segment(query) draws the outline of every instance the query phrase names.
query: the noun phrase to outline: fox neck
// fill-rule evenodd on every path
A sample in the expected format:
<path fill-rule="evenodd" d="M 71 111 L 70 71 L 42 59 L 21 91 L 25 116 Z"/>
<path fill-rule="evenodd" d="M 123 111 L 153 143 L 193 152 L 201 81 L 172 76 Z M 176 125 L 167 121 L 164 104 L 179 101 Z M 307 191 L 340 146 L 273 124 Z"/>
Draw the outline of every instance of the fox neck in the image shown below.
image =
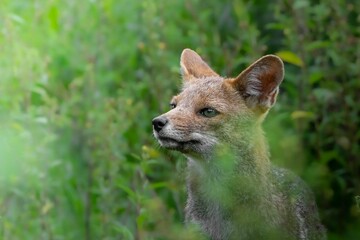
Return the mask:
<path fill-rule="evenodd" d="M 212 213 L 215 210 L 214 206 L 218 206 L 223 210 L 231 212 L 234 210 L 236 205 L 241 204 L 246 209 L 253 209 L 256 213 L 256 208 L 266 206 L 266 202 L 272 190 L 272 186 L 268 178 L 270 170 L 270 164 L 266 142 L 262 133 L 261 128 L 259 131 L 246 141 L 241 141 L 236 144 L 230 145 L 225 143 L 219 145 L 214 154 L 210 157 L 199 159 L 188 155 L 188 165 L 187 188 L 188 192 L 187 209 L 188 212 L 195 211 Z M 222 216 L 228 215 L 226 213 L 218 213 Z M 199 203 L 201 207 L 196 207 Z"/>
<path fill-rule="evenodd" d="M 266 176 L 270 169 L 270 164 L 268 148 L 263 132 L 260 126 L 256 126 L 249 132 L 240 136 L 236 136 L 232 133 L 227 136 L 223 136 L 222 139 L 211 154 L 203 155 L 187 155 L 188 160 L 197 166 L 196 169 L 202 172 L 200 172 L 195 174 L 205 174 L 209 177 L 219 178 L 219 174 L 223 174 L 227 176 L 231 175 L 231 174 L 251 176 L 261 181 L 266 181 Z"/>

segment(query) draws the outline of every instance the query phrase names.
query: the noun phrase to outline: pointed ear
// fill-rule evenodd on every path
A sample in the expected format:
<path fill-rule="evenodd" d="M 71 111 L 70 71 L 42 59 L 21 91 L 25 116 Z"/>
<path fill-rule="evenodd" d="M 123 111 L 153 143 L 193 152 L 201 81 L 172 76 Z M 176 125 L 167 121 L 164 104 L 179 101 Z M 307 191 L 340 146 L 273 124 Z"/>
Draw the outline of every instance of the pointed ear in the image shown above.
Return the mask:
<path fill-rule="evenodd" d="M 274 55 L 266 55 L 255 62 L 241 73 L 240 75 L 231 81 L 231 84 L 241 93 L 245 100 L 247 105 L 251 108 L 258 107 L 265 111 L 274 105 L 279 90 L 279 86 L 283 79 L 284 75 L 284 66 L 282 60 L 278 57 Z"/>
<path fill-rule="evenodd" d="M 198 78 L 214 76 L 220 76 L 210 68 L 207 63 L 203 61 L 201 57 L 194 51 L 190 49 L 184 49 L 181 55 L 180 61 L 181 71 L 184 80 L 189 80 L 192 78 Z"/>

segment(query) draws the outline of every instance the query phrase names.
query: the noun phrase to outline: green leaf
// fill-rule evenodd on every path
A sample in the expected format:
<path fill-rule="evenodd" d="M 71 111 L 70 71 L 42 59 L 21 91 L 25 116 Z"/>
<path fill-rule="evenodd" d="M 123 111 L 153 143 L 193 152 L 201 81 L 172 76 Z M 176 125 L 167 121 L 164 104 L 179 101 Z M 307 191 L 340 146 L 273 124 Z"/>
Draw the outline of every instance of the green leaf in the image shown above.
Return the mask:
<path fill-rule="evenodd" d="M 333 98 L 335 97 L 335 93 L 329 89 L 323 88 L 315 88 L 317 89 L 313 89 L 312 93 L 319 102 L 321 102 L 325 103 L 329 101 Z"/>
<path fill-rule="evenodd" d="M 58 24 L 59 14 L 58 9 L 54 6 L 50 8 L 48 15 L 51 28 L 52 29 L 56 31 L 60 30 L 59 29 L 59 22 Z"/>
<path fill-rule="evenodd" d="M 10 19 L 19 24 L 24 24 L 25 22 L 23 18 L 18 15 L 11 13 L 9 15 Z"/>
<path fill-rule="evenodd" d="M 296 9 L 305 8 L 309 6 L 309 1 L 305 0 L 296 0 L 294 3 L 294 7 L 293 5 L 294 9 Z"/>
<path fill-rule="evenodd" d="M 291 117 L 292 119 L 307 118 L 313 118 L 315 116 L 313 112 L 303 111 L 295 111 L 291 113 Z"/>
<path fill-rule="evenodd" d="M 304 64 L 301 58 L 294 53 L 290 51 L 281 51 L 276 53 L 276 55 L 280 57 L 283 61 L 290 63 L 297 66 L 302 67 L 304 66 Z"/>
<path fill-rule="evenodd" d="M 322 72 L 318 71 L 317 72 L 313 72 L 310 76 L 309 78 L 309 82 L 312 84 L 314 84 L 318 82 L 324 78 L 324 74 Z"/>
<path fill-rule="evenodd" d="M 126 226 L 120 225 L 116 225 L 114 226 L 114 230 L 116 230 L 123 238 L 121 239 L 131 240 L 135 239 L 134 238 L 133 234 L 131 232 Z"/>
<path fill-rule="evenodd" d="M 311 42 L 306 45 L 308 46 L 305 46 L 305 48 L 307 51 L 311 51 L 319 49 L 325 49 L 329 47 L 330 46 L 330 42 L 328 41 L 313 41 L 315 42 Z"/>

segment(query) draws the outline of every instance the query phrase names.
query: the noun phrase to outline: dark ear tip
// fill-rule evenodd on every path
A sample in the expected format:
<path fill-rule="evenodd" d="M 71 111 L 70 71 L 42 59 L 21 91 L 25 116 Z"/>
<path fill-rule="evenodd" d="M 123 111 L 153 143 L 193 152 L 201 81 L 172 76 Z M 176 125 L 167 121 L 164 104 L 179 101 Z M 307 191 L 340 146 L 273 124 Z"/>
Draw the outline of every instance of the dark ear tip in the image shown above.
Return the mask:
<path fill-rule="evenodd" d="M 272 65 L 278 65 L 276 66 L 281 68 L 284 69 L 284 64 L 281 58 L 275 55 L 272 54 L 266 55 L 259 59 L 265 61 L 271 64 Z"/>

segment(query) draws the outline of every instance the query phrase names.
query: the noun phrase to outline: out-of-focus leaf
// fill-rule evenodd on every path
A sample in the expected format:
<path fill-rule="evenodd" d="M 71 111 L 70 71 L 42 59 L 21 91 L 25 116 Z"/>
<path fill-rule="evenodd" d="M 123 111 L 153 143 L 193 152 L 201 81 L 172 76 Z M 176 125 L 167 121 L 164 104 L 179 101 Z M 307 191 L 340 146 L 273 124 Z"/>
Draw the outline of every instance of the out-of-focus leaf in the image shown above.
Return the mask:
<path fill-rule="evenodd" d="M 305 118 L 310 119 L 308 118 L 313 118 L 315 115 L 313 112 L 303 111 L 298 110 L 300 111 L 295 111 L 291 113 L 291 118 L 294 119 Z"/>
<path fill-rule="evenodd" d="M 290 63 L 297 66 L 302 67 L 304 66 L 304 64 L 301 58 L 294 53 L 290 51 L 281 51 L 276 53 L 276 55 L 280 57 L 283 61 Z"/>
<path fill-rule="evenodd" d="M 133 234 L 132 233 L 126 226 L 120 225 L 115 225 L 114 228 L 120 235 L 121 237 L 121 239 L 128 240 L 133 240 L 134 238 Z"/>
<path fill-rule="evenodd" d="M 167 187 L 168 186 L 168 182 L 158 182 L 156 183 L 150 184 L 150 185 L 153 189 Z"/>
<path fill-rule="evenodd" d="M 306 46 L 306 50 L 308 51 L 312 51 L 316 49 L 320 49 L 329 47 L 330 43 L 329 41 L 315 41 L 310 43 Z"/>
<path fill-rule="evenodd" d="M 18 15 L 17 15 L 13 13 L 11 13 L 10 15 L 9 13 L 10 19 L 11 19 L 15 22 L 19 24 L 24 24 L 24 22 L 25 22 L 23 18 Z"/>
<path fill-rule="evenodd" d="M 294 7 L 295 9 L 304 8 L 308 7 L 310 3 L 309 2 L 308 0 L 295 0 L 294 3 Z"/>
<path fill-rule="evenodd" d="M 49 200 L 47 200 L 41 209 L 41 214 L 45 215 L 46 214 L 53 208 L 54 204 Z"/>
<path fill-rule="evenodd" d="M 309 82 L 312 84 L 314 84 L 321 80 L 324 76 L 325 75 L 321 72 L 315 72 L 311 74 L 309 78 Z"/>
<path fill-rule="evenodd" d="M 58 19 L 59 17 L 59 12 L 57 7 L 53 6 L 54 7 L 51 7 L 48 14 L 49 18 L 50 25 L 53 30 L 58 31 L 59 27 Z"/>
<path fill-rule="evenodd" d="M 142 150 L 145 155 L 149 157 L 147 158 L 155 158 L 159 157 L 160 153 L 155 149 L 146 145 L 143 145 Z"/>
<path fill-rule="evenodd" d="M 327 102 L 335 96 L 335 93 L 332 91 L 328 89 L 322 88 L 317 88 L 313 90 L 313 93 L 316 98 L 319 102 L 323 102 L 323 103 Z"/>

